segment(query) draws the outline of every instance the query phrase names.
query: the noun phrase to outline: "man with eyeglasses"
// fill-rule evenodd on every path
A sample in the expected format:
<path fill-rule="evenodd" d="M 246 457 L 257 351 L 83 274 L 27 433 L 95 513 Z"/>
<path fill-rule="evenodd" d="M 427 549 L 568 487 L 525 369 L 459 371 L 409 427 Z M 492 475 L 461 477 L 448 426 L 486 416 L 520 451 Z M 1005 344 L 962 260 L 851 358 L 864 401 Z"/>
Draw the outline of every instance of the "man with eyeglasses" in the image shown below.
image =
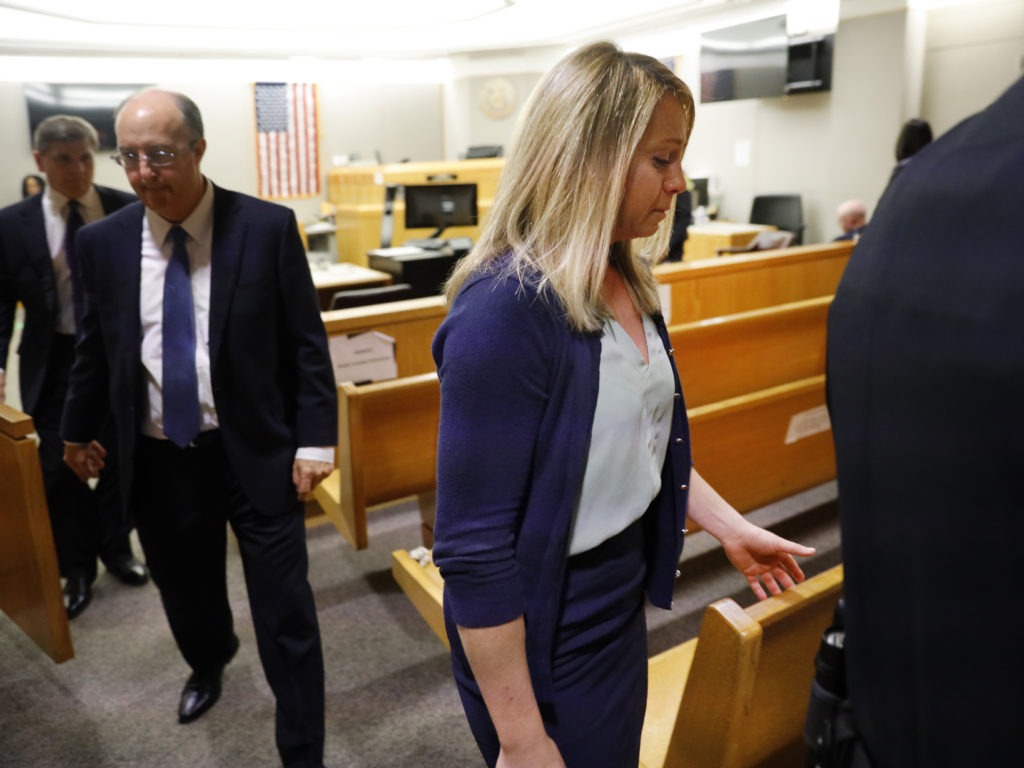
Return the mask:
<path fill-rule="evenodd" d="M 59 430 L 72 360 L 79 309 L 75 289 L 74 233 L 78 225 L 98 219 L 136 200 L 131 194 L 93 184 L 94 154 L 99 142 L 95 128 L 80 117 L 57 115 L 42 121 L 33 134 L 34 155 L 38 168 L 47 178 L 44 192 L 0 211 L 0 402 L 4 402 L 6 378 L 4 370 L 13 333 L 16 303 L 24 305 L 24 322 L 19 353 L 19 389 L 22 409 L 32 416 L 39 439 L 40 460 L 60 571 L 65 580 L 64 595 L 68 618 L 75 619 L 89 606 L 99 558 L 116 578 L 129 585 L 142 585 L 148 581 L 147 567 L 133 556 L 130 541 L 131 521 L 122 504 L 116 470 L 112 466 L 100 474 L 95 490 L 75 477 L 62 460 L 63 448 Z M 112 423 L 105 441 L 114 449 Z M 97 419 L 108 414 L 110 409 L 99 409 Z"/>
<path fill-rule="evenodd" d="M 117 160 L 142 203 L 83 229 L 79 238 L 86 309 L 64 416 L 65 460 L 83 478 L 92 477 L 105 459 L 93 410 L 109 398 L 115 414 L 125 490 L 136 507 L 139 536 L 177 645 L 192 671 L 179 698 L 178 722 L 192 723 L 219 700 L 224 669 L 238 649 L 226 584 L 226 525 L 230 523 L 242 558 L 259 655 L 277 702 L 276 740 L 284 766 L 322 766 L 324 735 L 324 675 L 320 637 L 308 568 L 302 497 L 332 470 L 337 433 L 336 388 L 317 300 L 294 214 L 287 208 L 214 186 L 199 170 L 207 147 L 199 108 L 186 95 L 149 89 L 130 98 L 116 114 Z"/>

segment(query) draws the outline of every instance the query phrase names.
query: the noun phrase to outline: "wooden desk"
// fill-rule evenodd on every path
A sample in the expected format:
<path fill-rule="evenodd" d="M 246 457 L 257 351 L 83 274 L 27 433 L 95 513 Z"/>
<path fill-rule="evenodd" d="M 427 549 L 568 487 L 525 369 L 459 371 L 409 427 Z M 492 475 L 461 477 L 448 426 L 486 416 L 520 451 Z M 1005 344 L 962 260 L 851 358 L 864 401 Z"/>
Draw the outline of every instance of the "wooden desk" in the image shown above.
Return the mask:
<path fill-rule="evenodd" d="M 688 228 L 687 239 L 684 244 L 683 260 L 688 261 L 716 257 L 717 248 L 744 246 L 761 231 L 776 229 L 769 225 L 763 225 L 728 222 L 710 222 L 706 224 L 692 225 Z"/>
<path fill-rule="evenodd" d="M 368 262 L 367 252 L 381 247 L 381 230 L 386 185 L 423 184 L 433 181 L 448 183 L 476 183 L 479 220 L 483 221 L 490 209 L 504 160 L 497 158 L 453 161 L 419 162 L 334 168 L 328 173 L 328 201 L 334 207 L 337 253 L 340 261 L 366 266 Z M 410 239 L 427 237 L 432 231 L 428 229 L 406 230 L 404 226 L 404 203 L 396 200 L 393 216 L 392 246 L 400 246 Z M 481 229 L 478 225 L 473 227 L 452 227 L 444 231 L 444 238 L 467 237 L 476 240 Z"/>
<path fill-rule="evenodd" d="M 311 272 L 314 284 L 318 294 L 321 311 L 329 310 L 334 292 L 345 289 L 364 288 L 388 285 L 393 282 L 392 276 L 385 272 L 349 263 L 332 263 L 325 266 L 311 265 Z"/>

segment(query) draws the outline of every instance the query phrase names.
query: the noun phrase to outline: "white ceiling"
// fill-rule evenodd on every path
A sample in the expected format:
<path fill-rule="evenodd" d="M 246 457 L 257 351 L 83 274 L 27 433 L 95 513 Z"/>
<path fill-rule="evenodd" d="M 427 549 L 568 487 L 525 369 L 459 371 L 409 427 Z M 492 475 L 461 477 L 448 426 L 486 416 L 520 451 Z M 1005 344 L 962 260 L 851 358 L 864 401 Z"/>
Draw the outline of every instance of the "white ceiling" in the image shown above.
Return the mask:
<path fill-rule="evenodd" d="M 519 0 L 253 0 L 238 2 L 225 0 L 178 0 L 173 3 L 147 3 L 136 0 L 0 0 L 0 54 L 113 54 L 161 56 L 275 57 L 308 56 L 345 59 L 373 56 L 422 57 L 556 45 L 572 45 L 610 35 L 674 24 L 723 11 L 725 6 L 739 11 L 792 4 L 797 0 Z M 823 0 L 799 0 L 807 4 Z"/>

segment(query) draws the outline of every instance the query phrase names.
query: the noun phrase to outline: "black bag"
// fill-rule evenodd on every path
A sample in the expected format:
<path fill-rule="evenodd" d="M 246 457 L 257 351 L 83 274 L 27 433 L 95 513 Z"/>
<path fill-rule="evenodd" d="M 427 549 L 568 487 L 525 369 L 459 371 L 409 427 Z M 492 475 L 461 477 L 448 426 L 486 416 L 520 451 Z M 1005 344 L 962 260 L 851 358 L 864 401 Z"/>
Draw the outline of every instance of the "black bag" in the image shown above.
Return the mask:
<path fill-rule="evenodd" d="M 833 616 L 833 625 L 825 630 L 815 661 L 816 674 L 812 686 L 804 728 L 804 740 L 808 750 L 804 768 L 872 768 L 856 729 L 846 687 L 844 649 L 845 634 L 842 617 L 843 602 L 841 597 Z"/>

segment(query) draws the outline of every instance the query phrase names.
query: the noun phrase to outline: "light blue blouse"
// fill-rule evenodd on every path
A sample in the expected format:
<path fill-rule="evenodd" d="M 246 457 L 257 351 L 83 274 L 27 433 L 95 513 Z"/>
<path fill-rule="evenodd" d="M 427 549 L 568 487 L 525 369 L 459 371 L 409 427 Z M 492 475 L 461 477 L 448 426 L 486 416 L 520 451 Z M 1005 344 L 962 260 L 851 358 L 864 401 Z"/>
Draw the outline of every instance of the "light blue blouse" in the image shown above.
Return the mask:
<path fill-rule="evenodd" d="M 575 514 L 570 543 L 570 556 L 587 551 L 619 533 L 642 516 L 659 491 L 671 424 L 674 386 L 671 364 L 652 320 L 644 315 L 643 325 L 650 363 L 645 363 L 643 355 L 625 329 L 612 319 L 606 323 L 601 343 L 599 388 L 591 441 L 581 492 Z"/>

